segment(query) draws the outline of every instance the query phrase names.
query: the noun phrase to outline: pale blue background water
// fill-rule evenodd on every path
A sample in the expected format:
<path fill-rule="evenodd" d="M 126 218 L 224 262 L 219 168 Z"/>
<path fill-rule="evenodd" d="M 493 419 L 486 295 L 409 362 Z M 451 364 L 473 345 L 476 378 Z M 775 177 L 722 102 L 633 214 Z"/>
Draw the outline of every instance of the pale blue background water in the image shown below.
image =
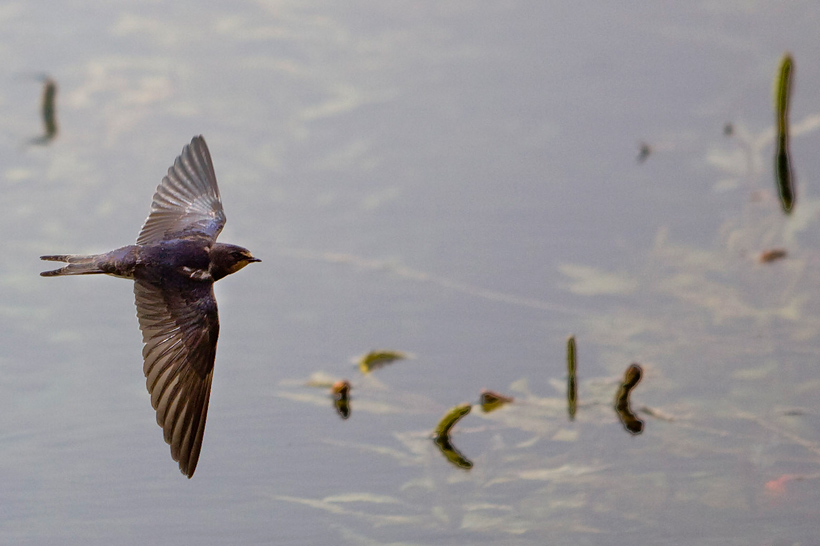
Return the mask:
<path fill-rule="evenodd" d="M 722 2 L 634 4 L 525 2 L 270 2 L 9 2 L 0 7 L 0 171 L 3 187 L 0 220 L 0 542 L 18 544 L 385 544 L 812 544 L 818 534 L 820 348 L 816 180 L 820 104 L 815 3 Z M 39 254 L 104 251 L 134 241 L 156 185 L 185 143 L 201 132 L 210 145 L 228 218 L 221 240 L 245 245 L 263 260 L 217 286 L 222 327 L 205 443 L 196 475 L 190 482 L 180 475 L 156 426 L 141 372 L 141 346 L 130 283 L 110 278 L 41 279 Z M 787 219 L 778 210 L 771 173 L 772 86 L 779 58 L 788 50 L 796 58 L 792 150 L 798 177 L 796 213 Z M 516 396 L 516 404 L 489 415 L 475 411 L 457 426 L 452 441 L 476 466 L 468 473 L 449 465 L 426 437 L 449 406 L 477 398 L 482 387 Z M 673 421 L 647 417 L 643 436 L 627 436 L 609 407 L 619 376 L 631 361 L 642 362 L 646 373 L 632 400 Z M 563 405 L 564 342 L 570 333 L 578 335 L 582 403 L 576 423 L 568 423 Z M 38 146 L 40 74 L 56 79 L 59 135 L 49 146 Z M 315 372 L 353 381 L 353 417 L 342 422 L 321 389 L 304 386 Z M 402 349 L 415 356 L 364 379 L 349 359 L 374 348 Z M 789 258 L 764 267 L 755 255 L 771 247 L 787 247 Z M 654 151 L 642 165 L 636 162 L 641 141 Z"/>

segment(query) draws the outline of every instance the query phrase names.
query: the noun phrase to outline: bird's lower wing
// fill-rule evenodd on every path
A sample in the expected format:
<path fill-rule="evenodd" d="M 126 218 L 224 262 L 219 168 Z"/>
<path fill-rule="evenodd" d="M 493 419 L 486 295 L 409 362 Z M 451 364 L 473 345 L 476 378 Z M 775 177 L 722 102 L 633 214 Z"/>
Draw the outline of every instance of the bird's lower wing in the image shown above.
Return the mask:
<path fill-rule="evenodd" d="M 190 478 L 194 473 L 200 453 L 205 427 L 219 327 L 217 309 L 211 283 L 193 283 L 189 285 L 169 287 L 136 280 L 134 289 L 138 317 L 143 336 L 144 371 L 152 405 L 157 413 L 157 422 L 163 429 L 165 441 L 171 446 L 172 459 L 179 462 L 179 469 Z"/>

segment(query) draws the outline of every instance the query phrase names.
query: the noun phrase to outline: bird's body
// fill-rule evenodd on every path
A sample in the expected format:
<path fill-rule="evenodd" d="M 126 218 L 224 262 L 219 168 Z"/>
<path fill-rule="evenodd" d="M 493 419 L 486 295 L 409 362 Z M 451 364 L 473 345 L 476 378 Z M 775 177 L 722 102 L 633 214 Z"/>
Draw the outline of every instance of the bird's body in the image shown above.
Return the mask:
<path fill-rule="evenodd" d="M 209 281 L 214 282 L 234 272 L 248 263 L 256 260 L 250 260 L 237 268 L 230 258 L 225 261 L 224 256 L 245 251 L 242 247 L 221 243 L 210 244 L 198 238 L 191 239 L 174 239 L 147 245 L 129 245 L 98 255 L 56 255 L 42 256 L 41 260 L 66 262 L 68 265 L 56 270 L 42 272 L 42 276 L 78 275 L 89 274 L 106 274 L 127 279 L 142 280 L 149 282 L 159 282 L 178 276 L 182 280 Z"/>
<path fill-rule="evenodd" d="M 209 152 L 203 137 L 195 137 L 171 167 L 155 193 L 151 211 L 135 244 L 96 255 L 43 255 L 42 260 L 67 262 L 63 268 L 41 273 L 42 276 L 105 274 L 133 280 L 137 311 L 144 342 L 143 357 L 148 390 L 166 441 L 171 445 L 172 458 L 179 462 L 180 470 L 190 478 L 197 465 L 206 419 L 219 327 L 217 307 L 213 292 L 214 282 L 258 260 L 245 248 L 215 241 L 226 221 Z"/>

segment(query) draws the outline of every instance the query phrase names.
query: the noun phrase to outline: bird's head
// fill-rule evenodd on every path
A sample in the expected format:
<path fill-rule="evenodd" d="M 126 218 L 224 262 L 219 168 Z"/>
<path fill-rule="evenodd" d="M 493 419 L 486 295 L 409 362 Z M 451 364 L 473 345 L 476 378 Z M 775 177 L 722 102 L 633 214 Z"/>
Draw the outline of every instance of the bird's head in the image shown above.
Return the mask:
<path fill-rule="evenodd" d="M 249 250 L 239 246 L 230 244 L 216 243 L 212 248 L 210 252 L 211 264 L 210 269 L 212 277 L 216 280 L 238 271 L 250 263 L 262 261 L 254 257 Z"/>

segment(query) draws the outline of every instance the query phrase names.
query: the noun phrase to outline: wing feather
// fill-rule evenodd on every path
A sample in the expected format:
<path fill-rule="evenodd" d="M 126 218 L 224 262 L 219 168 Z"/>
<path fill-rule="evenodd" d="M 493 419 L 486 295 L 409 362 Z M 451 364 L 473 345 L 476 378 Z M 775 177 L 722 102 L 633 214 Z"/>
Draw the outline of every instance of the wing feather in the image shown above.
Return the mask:
<path fill-rule="evenodd" d="M 177 238 L 194 233 L 204 235 L 213 241 L 219 235 L 226 221 L 210 153 L 203 137 L 197 135 L 182 151 L 168 171 L 154 194 L 151 211 L 142 228 L 136 243 L 142 245 L 173 238 Z"/>
<path fill-rule="evenodd" d="M 135 280 L 135 301 L 144 343 L 143 356 L 147 388 L 166 442 L 171 446 L 172 458 L 179 463 L 180 470 L 189 477 L 193 475 L 199 458 L 206 420 L 219 327 L 216 303 L 213 294 L 212 283 L 194 283 L 182 286 L 158 286 L 143 280 Z"/>

